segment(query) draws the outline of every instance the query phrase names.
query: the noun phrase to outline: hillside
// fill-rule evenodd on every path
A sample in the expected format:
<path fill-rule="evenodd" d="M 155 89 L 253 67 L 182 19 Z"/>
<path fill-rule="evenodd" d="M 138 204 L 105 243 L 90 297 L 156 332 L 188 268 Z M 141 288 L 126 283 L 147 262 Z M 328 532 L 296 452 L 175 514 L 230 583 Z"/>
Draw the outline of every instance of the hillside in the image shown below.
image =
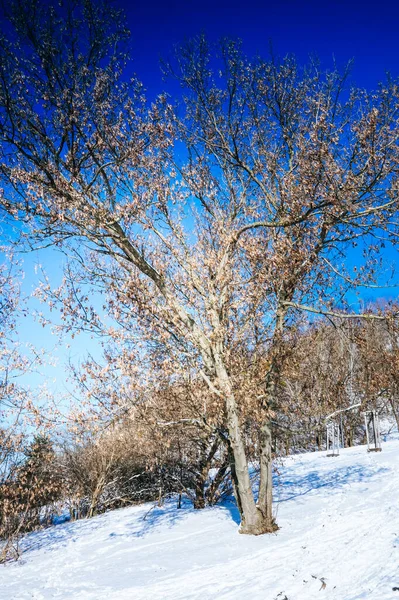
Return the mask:
<path fill-rule="evenodd" d="M 216 598 L 274 600 L 359 600 L 399 600 L 399 571 L 399 439 L 389 439 L 380 454 L 368 454 L 364 446 L 343 450 L 339 458 L 326 458 L 325 452 L 301 455 L 287 459 L 276 480 L 275 509 L 280 530 L 274 535 L 253 538 L 237 534 L 237 514 L 232 504 L 194 512 L 188 505 L 177 511 L 174 501 L 161 508 L 148 505 L 118 510 L 86 521 L 67 523 L 27 536 L 23 542 L 24 552 L 20 562 L 0 567 L 0 600 L 41 600 L 53 598 L 74 600 L 205 599 Z"/>

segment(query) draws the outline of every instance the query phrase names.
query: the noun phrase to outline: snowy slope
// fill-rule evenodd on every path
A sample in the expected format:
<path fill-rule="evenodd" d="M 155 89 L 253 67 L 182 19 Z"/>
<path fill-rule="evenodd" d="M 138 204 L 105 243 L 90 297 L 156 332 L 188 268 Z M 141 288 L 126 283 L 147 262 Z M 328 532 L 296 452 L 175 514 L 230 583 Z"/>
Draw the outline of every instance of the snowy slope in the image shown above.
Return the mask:
<path fill-rule="evenodd" d="M 24 541 L 25 552 L 19 563 L 0 567 L 0 600 L 50 599 L 91 600 L 198 599 L 321 600 L 399 600 L 399 592 L 391 589 L 399 585 L 399 439 L 383 443 L 383 452 L 367 454 L 365 446 L 344 450 L 339 458 L 326 458 L 324 452 L 297 456 L 287 460 L 281 471 L 276 488 L 276 512 L 280 530 L 274 535 L 255 537 L 240 536 L 237 532 L 237 515 L 232 504 L 196 512 L 187 507 L 177 511 L 174 503 L 149 511 L 151 505 L 122 509 L 85 521 L 64 524 L 27 536 Z"/>

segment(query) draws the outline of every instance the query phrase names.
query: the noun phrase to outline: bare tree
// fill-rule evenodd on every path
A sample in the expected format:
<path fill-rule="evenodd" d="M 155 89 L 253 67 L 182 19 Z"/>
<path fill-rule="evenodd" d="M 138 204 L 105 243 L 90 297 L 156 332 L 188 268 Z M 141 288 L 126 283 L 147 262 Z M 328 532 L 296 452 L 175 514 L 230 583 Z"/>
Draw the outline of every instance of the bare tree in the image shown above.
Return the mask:
<path fill-rule="evenodd" d="M 374 94 L 345 89 L 345 78 L 336 72 L 321 74 L 315 64 L 302 71 L 291 58 L 281 62 L 246 59 L 235 42 L 222 43 L 220 75 L 213 76 L 211 53 L 202 37 L 180 50 L 176 73 L 186 91 L 184 114 L 179 118 L 164 94 L 147 106 L 140 83 L 123 79 L 125 30 L 119 14 L 106 3 L 67 3 L 62 8 L 21 1 L 10 10 L 11 36 L 1 38 L 0 91 L 0 169 L 4 182 L 0 203 L 6 211 L 31 225 L 28 241 L 59 245 L 68 243 L 88 282 L 107 290 L 107 308 L 118 322 L 130 323 L 130 339 L 136 341 L 138 353 L 149 344 L 158 347 L 159 366 L 167 373 L 190 369 L 207 384 L 211 401 L 222 404 L 232 458 L 234 488 L 242 520 L 240 532 L 254 534 L 273 531 L 271 462 L 272 452 L 270 420 L 276 409 L 280 373 L 285 354 L 285 334 L 299 309 L 333 316 L 337 314 L 337 295 L 352 287 L 372 282 L 374 260 L 384 237 L 396 236 L 398 164 L 397 84 L 389 82 Z M 261 426 L 259 432 L 260 483 L 256 502 L 252 489 L 243 424 L 246 395 L 256 399 Z M 94 325 L 89 298 L 77 288 L 59 294 L 72 321 L 82 313 Z M 356 276 L 344 269 L 343 253 L 363 238 L 369 256 Z M 238 369 L 250 368 L 255 355 L 267 349 L 270 362 L 262 380 L 249 387 Z M 182 157 L 180 140 L 187 150 Z"/>

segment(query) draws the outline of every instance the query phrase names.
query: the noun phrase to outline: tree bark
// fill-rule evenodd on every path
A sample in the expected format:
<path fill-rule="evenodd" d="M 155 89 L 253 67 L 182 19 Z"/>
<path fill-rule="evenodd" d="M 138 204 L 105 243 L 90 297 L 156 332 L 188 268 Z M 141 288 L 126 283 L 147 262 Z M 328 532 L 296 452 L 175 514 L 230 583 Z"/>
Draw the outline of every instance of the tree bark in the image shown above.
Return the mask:
<path fill-rule="evenodd" d="M 230 460 L 228 454 L 227 456 L 221 466 L 220 466 L 216 475 L 206 492 L 206 497 L 207 503 L 211 506 L 217 503 L 221 496 L 220 487 L 227 478 L 228 473 L 230 464 Z"/>
<path fill-rule="evenodd" d="M 260 474 L 259 489 L 257 507 L 258 512 L 262 515 L 261 519 L 263 532 L 272 532 L 278 529 L 272 514 L 272 429 L 269 414 L 274 408 L 276 403 L 278 382 L 280 374 L 282 355 L 282 343 L 285 317 L 287 310 L 282 303 L 287 297 L 282 291 L 279 305 L 276 314 L 276 321 L 271 350 L 271 361 L 269 370 L 266 379 L 265 401 L 263 409 L 264 415 L 259 435 L 260 447 Z"/>
<path fill-rule="evenodd" d="M 224 393 L 226 405 L 227 421 L 231 451 L 233 456 L 232 473 L 233 488 L 241 518 L 241 522 L 239 532 L 244 534 L 257 535 L 274 531 L 268 518 L 271 513 L 271 503 L 266 512 L 265 506 L 260 507 L 256 505 L 252 488 L 248 465 L 244 440 L 239 420 L 239 413 L 236 400 L 228 374 L 221 359 L 216 355 L 215 366 L 220 388 Z M 265 455 L 265 460 L 271 450 L 271 444 L 269 449 Z M 270 497 L 269 490 L 266 498 Z M 262 502 L 267 499 L 262 497 Z"/>
<path fill-rule="evenodd" d="M 262 513 L 264 525 L 265 529 L 270 532 L 275 531 L 277 527 L 274 521 L 272 513 L 272 434 L 270 421 L 265 420 L 261 427 L 260 436 L 260 478 L 258 499 L 257 506 L 258 510 Z"/>
<path fill-rule="evenodd" d="M 194 509 L 200 510 L 201 509 L 205 508 L 205 481 L 201 480 L 198 478 L 196 481 L 195 491 L 195 495 L 193 505 Z"/>
<path fill-rule="evenodd" d="M 398 431 L 399 431 L 399 413 L 396 408 L 394 400 L 391 397 L 390 402 L 391 408 L 395 419 Z"/>
<path fill-rule="evenodd" d="M 91 518 L 97 514 L 97 507 L 98 501 L 103 490 L 104 483 L 102 479 L 97 483 L 97 484 L 93 492 L 91 497 L 91 501 L 89 509 L 87 516 L 87 518 Z"/>
<path fill-rule="evenodd" d="M 220 443 L 219 437 L 217 435 L 208 448 L 205 443 L 202 452 L 202 459 L 199 463 L 194 483 L 195 494 L 194 503 L 194 509 L 201 509 L 205 507 L 206 503 L 206 494 L 205 490 L 213 458 L 218 450 Z"/>

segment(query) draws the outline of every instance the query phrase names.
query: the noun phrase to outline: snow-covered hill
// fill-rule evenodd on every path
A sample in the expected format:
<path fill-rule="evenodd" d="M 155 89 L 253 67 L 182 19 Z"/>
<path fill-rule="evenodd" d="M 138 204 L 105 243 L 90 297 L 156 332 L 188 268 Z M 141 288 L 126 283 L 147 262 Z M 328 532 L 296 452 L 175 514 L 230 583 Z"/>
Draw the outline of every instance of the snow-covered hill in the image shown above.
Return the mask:
<path fill-rule="evenodd" d="M 195 512 L 188 506 L 178 511 L 172 501 L 160 509 L 148 505 L 118 510 L 90 520 L 64 524 L 27 536 L 24 541 L 25 551 L 19 563 L 0 567 L 0 600 L 52 599 L 89 600 L 189 599 L 330 600 L 399 600 L 399 567 L 399 439 L 383 443 L 383 452 L 367 454 L 365 446 L 344 450 L 339 458 L 327 458 L 323 452 L 297 456 L 286 461 L 277 482 L 275 509 L 280 530 L 273 535 L 254 538 L 237 534 L 237 514 L 232 504 Z"/>

